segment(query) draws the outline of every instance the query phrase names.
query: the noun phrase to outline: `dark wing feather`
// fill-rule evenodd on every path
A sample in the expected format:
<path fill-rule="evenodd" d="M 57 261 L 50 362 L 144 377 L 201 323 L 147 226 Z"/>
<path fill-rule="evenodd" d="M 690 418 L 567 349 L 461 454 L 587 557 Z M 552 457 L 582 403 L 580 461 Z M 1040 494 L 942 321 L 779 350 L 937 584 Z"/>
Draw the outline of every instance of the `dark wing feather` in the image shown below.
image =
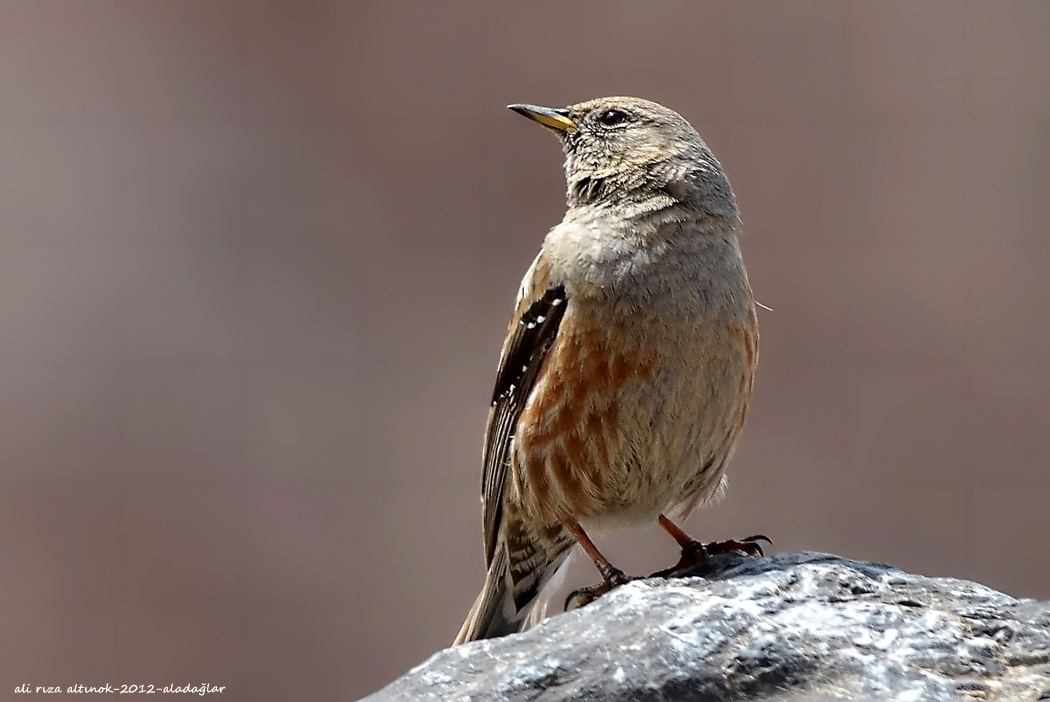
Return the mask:
<path fill-rule="evenodd" d="M 567 305 L 564 286 L 550 286 L 521 313 L 504 346 L 498 370 L 488 423 L 483 458 L 482 488 L 486 565 L 490 564 L 495 553 L 502 510 L 502 498 L 514 428 L 549 349 L 555 338 Z"/>

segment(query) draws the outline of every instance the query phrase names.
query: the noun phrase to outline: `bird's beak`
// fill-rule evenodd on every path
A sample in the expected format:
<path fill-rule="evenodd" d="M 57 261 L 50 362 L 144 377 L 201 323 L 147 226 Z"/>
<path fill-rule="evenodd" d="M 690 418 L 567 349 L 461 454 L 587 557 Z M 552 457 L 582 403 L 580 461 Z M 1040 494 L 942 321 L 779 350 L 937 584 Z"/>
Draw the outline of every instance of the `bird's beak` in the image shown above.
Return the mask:
<path fill-rule="evenodd" d="M 577 128 L 576 123 L 570 118 L 568 109 L 558 109 L 525 104 L 511 104 L 508 108 L 522 115 L 558 132 L 562 132 Z"/>

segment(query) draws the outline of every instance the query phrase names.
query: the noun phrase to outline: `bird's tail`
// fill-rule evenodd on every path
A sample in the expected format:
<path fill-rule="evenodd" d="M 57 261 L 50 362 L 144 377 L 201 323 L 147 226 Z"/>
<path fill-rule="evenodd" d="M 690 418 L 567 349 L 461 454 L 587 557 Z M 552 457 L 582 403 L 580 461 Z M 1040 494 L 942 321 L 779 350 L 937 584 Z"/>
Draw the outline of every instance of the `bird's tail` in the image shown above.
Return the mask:
<path fill-rule="evenodd" d="M 490 564 L 482 591 L 478 596 L 456 638 L 453 645 L 481 639 L 498 637 L 517 632 L 521 630 L 525 617 L 516 611 L 509 587 L 509 579 L 506 556 L 502 549 L 498 549 L 495 557 Z"/>
<path fill-rule="evenodd" d="M 535 595 L 519 608 L 516 604 L 509 577 L 506 556 L 503 549 L 498 549 L 486 575 L 485 584 L 470 611 L 453 645 L 481 639 L 494 638 L 522 631 L 542 619 L 546 611 L 547 597 L 557 586 L 562 577 L 568 563 L 564 552 L 542 572 L 537 574 L 540 582 Z"/>

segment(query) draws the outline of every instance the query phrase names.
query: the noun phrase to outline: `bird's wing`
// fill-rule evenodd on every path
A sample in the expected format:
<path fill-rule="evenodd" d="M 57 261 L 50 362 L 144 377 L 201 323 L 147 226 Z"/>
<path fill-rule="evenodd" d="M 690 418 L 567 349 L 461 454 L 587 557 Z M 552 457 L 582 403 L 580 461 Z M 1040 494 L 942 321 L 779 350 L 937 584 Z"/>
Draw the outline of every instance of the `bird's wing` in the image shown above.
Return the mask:
<path fill-rule="evenodd" d="M 487 427 L 483 458 L 482 492 L 486 566 L 490 564 L 495 554 L 502 512 L 502 500 L 514 429 L 549 349 L 555 338 L 568 303 L 564 287 L 551 282 L 549 268 L 542 249 L 524 278 L 516 307 L 501 354 Z"/>

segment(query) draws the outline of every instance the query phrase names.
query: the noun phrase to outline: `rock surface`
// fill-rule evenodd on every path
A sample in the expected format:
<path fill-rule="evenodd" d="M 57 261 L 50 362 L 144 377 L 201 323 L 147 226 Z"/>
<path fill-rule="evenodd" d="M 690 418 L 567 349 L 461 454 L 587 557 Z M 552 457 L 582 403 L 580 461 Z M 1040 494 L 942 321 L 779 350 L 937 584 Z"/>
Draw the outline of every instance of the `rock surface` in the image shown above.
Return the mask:
<path fill-rule="evenodd" d="M 790 553 L 764 558 L 720 556 L 681 578 L 632 582 L 580 610 L 551 618 L 523 634 L 446 649 L 365 700 L 607 700 L 611 701 L 744 700 L 1050 700 L 1050 602 L 1016 599 L 975 583 L 910 574 L 885 565 L 814 553 Z"/>

